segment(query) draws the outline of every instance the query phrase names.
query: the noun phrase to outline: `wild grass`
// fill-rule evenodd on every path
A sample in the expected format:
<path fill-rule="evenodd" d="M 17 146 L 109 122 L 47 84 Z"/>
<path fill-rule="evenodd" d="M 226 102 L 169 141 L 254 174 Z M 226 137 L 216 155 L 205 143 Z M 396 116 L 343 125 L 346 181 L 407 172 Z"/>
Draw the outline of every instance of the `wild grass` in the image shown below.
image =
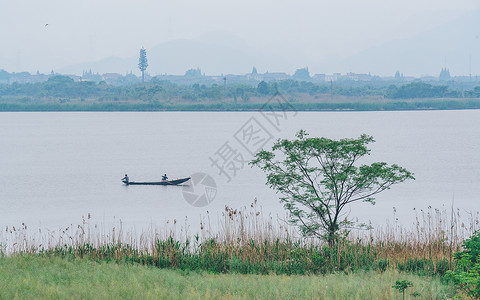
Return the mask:
<path fill-rule="evenodd" d="M 127 264 L 108 263 L 104 262 L 98 263 L 88 259 L 62 259 L 58 257 L 44 257 L 17 254 L 0 259 L 0 299 L 402 299 L 400 294 L 390 286 L 397 280 L 409 280 L 415 285 L 407 290 L 405 299 L 415 299 L 411 295 L 415 292 L 420 294 L 420 299 L 447 299 L 451 294 L 450 287 L 441 283 L 439 279 L 411 274 L 401 274 L 394 270 L 389 270 L 381 274 L 375 271 L 359 272 L 347 275 L 343 273 L 330 274 L 323 276 L 291 276 L 270 274 L 266 275 L 214 274 L 203 272 L 195 272 L 179 271 Z"/>
<path fill-rule="evenodd" d="M 390 270 L 428 275 L 443 275 L 448 269 L 454 269 L 453 253 L 459 251 L 462 241 L 479 228 L 479 213 L 461 216 L 459 209 L 449 211 L 430 208 L 418 211 L 415 224 L 409 228 L 402 226 L 396 221 L 383 227 L 368 231 L 352 230 L 344 232 L 344 237 L 332 249 L 319 240 L 302 238 L 289 225 L 270 216 L 265 217 L 254 202 L 251 207 L 238 210 L 226 207 L 216 226 L 211 226 L 212 221 L 208 215 L 200 225 L 200 231 L 192 236 L 188 231 L 188 223 L 180 231 L 176 230 L 177 222 L 170 228 L 153 228 L 138 235 L 131 231 L 124 231 L 122 224 L 107 230 L 97 225 L 91 225 L 89 215 L 80 225 L 67 227 L 56 232 L 39 230 L 33 232 L 24 224 L 19 228 L 4 228 L 0 234 L 0 255 L 6 256 L 27 254 L 46 257 L 58 257 L 71 259 L 86 258 L 101 262 L 111 261 L 191 271 L 206 271 L 215 273 L 266 274 L 302 275 L 307 274 L 350 273 L 373 270 L 380 273 Z"/>

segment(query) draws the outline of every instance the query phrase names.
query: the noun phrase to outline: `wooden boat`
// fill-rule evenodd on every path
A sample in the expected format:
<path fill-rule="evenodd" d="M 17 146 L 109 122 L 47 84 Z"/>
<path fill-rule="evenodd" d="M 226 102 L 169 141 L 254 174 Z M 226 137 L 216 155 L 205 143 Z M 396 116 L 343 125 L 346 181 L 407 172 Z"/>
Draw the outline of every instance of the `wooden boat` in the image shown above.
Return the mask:
<path fill-rule="evenodd" d="M 183 183 L 191 179 L 190 177 L 186 178 L 171 180 L 165 180 L 158 182 L 140 182 L 128 181 L 122 180 L 123 183 L 127 185 L 178 185 Z"/>

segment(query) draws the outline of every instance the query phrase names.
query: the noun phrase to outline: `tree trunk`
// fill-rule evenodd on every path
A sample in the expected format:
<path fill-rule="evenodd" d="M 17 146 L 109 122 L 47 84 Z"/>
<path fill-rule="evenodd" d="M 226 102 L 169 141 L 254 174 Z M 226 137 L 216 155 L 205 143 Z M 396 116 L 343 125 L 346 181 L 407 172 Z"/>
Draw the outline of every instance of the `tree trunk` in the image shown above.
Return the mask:
<path fill-rule="evenodd" d="M 330 226 L 328 230 L 328 238 L 327 236 L 328 246 L 331 248 L 335 245 L 337 241 L 336 236 L 336 231 L 334 226 Z"/>

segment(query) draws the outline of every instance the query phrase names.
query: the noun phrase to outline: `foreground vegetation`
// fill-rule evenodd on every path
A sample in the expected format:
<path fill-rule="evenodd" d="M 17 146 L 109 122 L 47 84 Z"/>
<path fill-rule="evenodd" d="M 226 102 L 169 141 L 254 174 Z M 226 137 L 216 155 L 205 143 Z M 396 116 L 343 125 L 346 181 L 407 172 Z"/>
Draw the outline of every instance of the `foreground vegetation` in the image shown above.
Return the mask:
<path fill-rule="evenodd" d="M 202 221 L 200 233 L 192 236 L 185 231 L 159 230 L 145 232 L 139 235 L 134 235 L 123 229 L 121 225 L 107 231 L 96 224 L 91 225 L 89 217 L 76 227 L 71 226 L 61 229 L 57 232 L 39 230 L 34 232 L 24 224 L 19 227 L 8 227 L 0 231 L 0 255 L 30 254 L 48 257 L 77 258 L 87 258 L 98 261 L 114 261 L 193 271 L 199 270 L 220 273 L 237 272 L 247 274 L 325 274 L 337 272 L 349 272 L 374 270 L 382 272 L 386 270 L 408 271 L 428 275 L 442 275 L 454 265 L 453 254 L 461 249 L 462 241 L 471 235 L 478 226 L 478 215 L 472 215 L 469 223 L 459 223 L 460 214 L 458 211 L 450 217 L 445 210 L 431 209 L 419 212 L 415 228 L 407 229 L 397 224 L 391 224 L 386 227 L 365 231 L 342 231 L 338 242 L 332 247 L 314 238 L 300 238 L 293 227 L 279 220 L 265 219 L 253 202 L 252 207 L 239 210 L 226 207 L 222 217 L 214 230 L 209 219 Z"/>
<path fill-rule="evenodd" d="M 480 250 L 480 244 L 461 254 L 463 239 L 473 234 L 479 223 L 478 214 L 470 215 L 470 220 L 460 223 L 460 214 L 432 209 L 418 212 L 415 227 L 408 229 L 396 223 L 369 231 L 350 232 L 344 231 L 341 240 L 332 247 L 316 240 L 298 238 L 292 228 L 271 218 L 265 219 L 253 203 L 251 208 L 239 210 L 226 208 L 216 230 L 204 224 L 211 224 L 209 219 L 202 221 L 200 233 L 190 236 L 186 230 L 147 231 L 137 236 L 124 231 L 121 225 L 107 231 L 86 219 L 79 226 L 63 228 L 57 232 L 28 229 L 24 223 L 20 228 L 10 227 L 0 230 L 0 298 L 99 298 L 135 298 L 139 295 L 143 298 L 209 298 L 232 297 L 350 299 L 395 299 L 394 294 L 401 300 L 401 294 L 391 286 L 411 282 L 414 286 L 406 288 L 406 298 L 416 292 L 426 299 L 445 299 L 455 294 L 466 295 L 478 287 L 478 262 L 467 259 Z M 457 265 L 462 256 L 468 261 Z M 455 283 L 461 290 L 452 289 Z"/>
<path fill-rule="evenodd" d="M 296 276 L 224 274 L 224 275 L 201 272 L 184 272 L 147 267 L 136 265 L 100 262 L 84 259 L 72 259 L 50 258 L 27 255 L 0 258 L 0 299 L 159 299 L 216 299 L 220 298 L 241 299 L 372 299 L 401 299 L 401 294 L 391 287 L 396 280 L 408 280 L 415 285 L 407 290 L 407 296 L 415 293 L 420 294 L 422 299 L 446 299 L 451 292 L 450 287 L 441 283 L 439 278 L 421 276 L 410 274 L 400 274 L 394 271 L 379 273 L 374 271 L 349 274 L 340 273 L 324 276 Z"/>

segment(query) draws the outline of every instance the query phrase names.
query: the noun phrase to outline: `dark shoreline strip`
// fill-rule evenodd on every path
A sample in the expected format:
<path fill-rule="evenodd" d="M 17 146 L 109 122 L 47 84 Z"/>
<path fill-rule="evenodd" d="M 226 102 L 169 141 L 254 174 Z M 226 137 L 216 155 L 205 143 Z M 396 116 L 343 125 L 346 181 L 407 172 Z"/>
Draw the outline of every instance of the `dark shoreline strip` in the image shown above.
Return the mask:
<path fill-rule="evenodd" d="M 127 103 L 104 103 L 82 104 L 58 104 L 54 103 L 40 104 L 0 103 L 0 112 L 24 112 L 87 111 L 91 112 L 100 111 L 106 112 L 113 111 L 257 111 L 262 109 L 263 104 L 243 104 L 239 105 L 222 103 L 216 104 L 204 104 L 170 105 L 159 103 L 133 104 Z M 480 109 L 480 100 L 464 100 L 460 101 L 446 100 L 440 100 L 436 101 L 422 101 L 410 102 L 400 101 L 380 103 L 291 103 L 292 107 L 286 108 L 279 105 L 275 105 L 269 106 L 269 110 L 274 110 L 281 111 L 285 110 L 308 111 L 407 111 L 430 110 L 449 110 Z"/>

